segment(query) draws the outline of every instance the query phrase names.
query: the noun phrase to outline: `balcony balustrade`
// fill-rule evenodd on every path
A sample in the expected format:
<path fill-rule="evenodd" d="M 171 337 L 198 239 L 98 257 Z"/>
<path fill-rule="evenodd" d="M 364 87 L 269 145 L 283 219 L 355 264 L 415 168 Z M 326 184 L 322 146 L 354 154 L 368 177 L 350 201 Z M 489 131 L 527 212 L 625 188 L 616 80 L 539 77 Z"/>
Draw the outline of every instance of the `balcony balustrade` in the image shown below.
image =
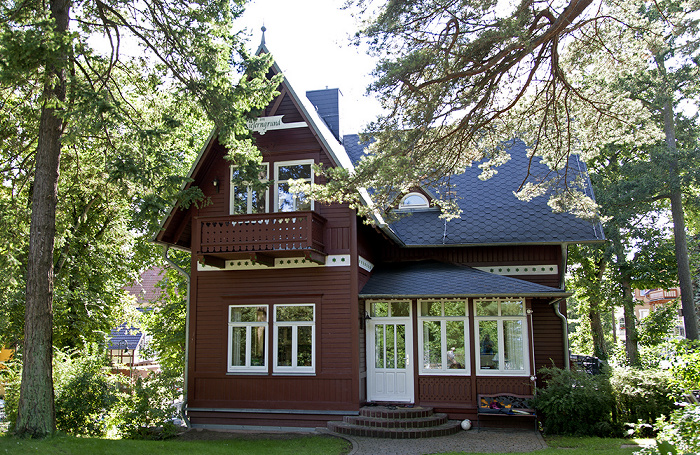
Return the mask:
<path fill-rule="evenodd" d="M 199 238 L 199 245 L 195 246 L 198 258 L 207 264 L 222 267 L 225 259 L 249 258 L 255 262 L 273 266 L 275 257 L 303 256 L 315 262 L 323 263 L 325 256 L 325 249 L 323 238 L 326 219 L 315 212 L 307 211 L 303 212 L 292 212 L 206 217 L 195 217 L 193 229 Z"/>

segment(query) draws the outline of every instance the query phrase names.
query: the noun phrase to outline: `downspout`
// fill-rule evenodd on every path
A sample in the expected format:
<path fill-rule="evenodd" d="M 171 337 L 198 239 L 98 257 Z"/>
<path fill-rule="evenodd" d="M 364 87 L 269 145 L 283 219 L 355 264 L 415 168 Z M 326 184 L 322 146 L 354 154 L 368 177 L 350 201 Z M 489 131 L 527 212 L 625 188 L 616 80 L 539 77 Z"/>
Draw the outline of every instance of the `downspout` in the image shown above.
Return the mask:
<path fill-rule="evenodd" d="M 552 305 L 556 315 L 562 320 L 563 337 L 564 349 L 564 361 L 565 369 L 568 370 L 570 369 L 570 358 L 568 336 L 568 322 L 566 318 L 561 312 L 560 305 L 564 298 L 553 299 L 550 303 Z"/>
<path fill-rule="evenodd" d="M 187 415 L 186 412 L 188 396 L 188 376 L 189 342 L 190 303 L 190 291 L 191 279 L 190 275 L 168 257 L 169 245 L 165 245 L 163 249 L 163 257 L 167 263 L 184 277 L 185 277 L 187 284 L 186 304 L 185 339 L 185 361 L 183 375 L 183 400 L 180 411 L 183 420 L 187 428 L 191 428 L 191 424 Z"/>

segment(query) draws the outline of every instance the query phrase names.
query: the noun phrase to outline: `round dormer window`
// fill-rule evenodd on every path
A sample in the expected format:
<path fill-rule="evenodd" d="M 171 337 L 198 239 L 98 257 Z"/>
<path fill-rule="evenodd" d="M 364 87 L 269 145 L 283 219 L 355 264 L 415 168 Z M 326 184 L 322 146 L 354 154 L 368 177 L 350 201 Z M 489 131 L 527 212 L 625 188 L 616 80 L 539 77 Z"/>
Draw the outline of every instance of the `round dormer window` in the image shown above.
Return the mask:
<path fill-rule="evenodd" d="M 410 193 L 404 197 L 399 205 L 399 209 L 410 209 L 425 208 L 429 208 L 429 203 L 427 199 L 423 194 L 417 193 Z"/>

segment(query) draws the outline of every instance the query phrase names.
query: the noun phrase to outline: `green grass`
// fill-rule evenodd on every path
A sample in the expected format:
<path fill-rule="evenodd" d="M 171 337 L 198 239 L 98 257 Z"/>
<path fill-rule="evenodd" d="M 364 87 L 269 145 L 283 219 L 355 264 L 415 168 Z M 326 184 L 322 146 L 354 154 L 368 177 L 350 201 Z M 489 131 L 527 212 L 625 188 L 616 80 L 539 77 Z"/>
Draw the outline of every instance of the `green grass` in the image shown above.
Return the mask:
<path fill-rule="evenodd" d="M 205 455 L 259 454 L 302 455 L 306 454 L 321 455 L 338 455 L 347 454 L 351 448 L 348 442 L 338 438 L 319 436 L 301 436 L 288 439 L 235 439 L 188 441 L 175 440 L 155 441 L 115 440 L 91 438 L 79 438 L 67 436 L 57 436 L 41 440 L 19 439 L 1 435 L 0 440 L 0 455 L 10 454 L 15 455 L 33 454 L 52 455 L 82 455 L 89 454 L 112 455 Z"/>
<path fill-rule="evenodd" d="M 545 438 L 548 448 L 543 450 L 539 450 L 534 452 L 522 452 L 522 454 L 541 455 L 586 455 L 590 454 L 597 455 L 630 455 L 641 449 L 641 445 L 650 441 L 646 440 L 584 437 L 550 436 Z M 470 452 L 455 452 L 442 455 L 460 455 Z M 622 448 L 622 446 L 629 446 L 638 444 L 638 447 L 628 447 Z M 519 453 L 513 453 L 510 455 L 516 455 Z"/>

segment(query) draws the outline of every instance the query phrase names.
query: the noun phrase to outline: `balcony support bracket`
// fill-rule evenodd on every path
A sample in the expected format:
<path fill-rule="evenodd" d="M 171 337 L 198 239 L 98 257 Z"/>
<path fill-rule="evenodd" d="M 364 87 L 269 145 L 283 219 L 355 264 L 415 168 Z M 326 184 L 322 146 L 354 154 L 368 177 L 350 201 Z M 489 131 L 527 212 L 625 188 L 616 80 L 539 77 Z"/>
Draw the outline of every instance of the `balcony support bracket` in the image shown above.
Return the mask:
<path fill-rule="evenodd" d="M 325 265 L 325 261 L 326 255 L 323 254 L 316 251 L 305 251 L 304 254 L 304 258 L 307 260 L 311 261 L 320 265 Z"/>
<path fill-rule="evenodd" d="M 264 265 L 268 267 L 275 267 L 275 258 L 269 255 L 261 253 L 253 252 L 248 253 L 250 260 L 254 263 Z"/>
<path fill-rule="evenodd" d="M 198 262 L 203 265 L 215 267 L 223 270 L 226 266 L 226 260 L 224 259 L 209 255 L 199 255 L 198 258 Z"/>

